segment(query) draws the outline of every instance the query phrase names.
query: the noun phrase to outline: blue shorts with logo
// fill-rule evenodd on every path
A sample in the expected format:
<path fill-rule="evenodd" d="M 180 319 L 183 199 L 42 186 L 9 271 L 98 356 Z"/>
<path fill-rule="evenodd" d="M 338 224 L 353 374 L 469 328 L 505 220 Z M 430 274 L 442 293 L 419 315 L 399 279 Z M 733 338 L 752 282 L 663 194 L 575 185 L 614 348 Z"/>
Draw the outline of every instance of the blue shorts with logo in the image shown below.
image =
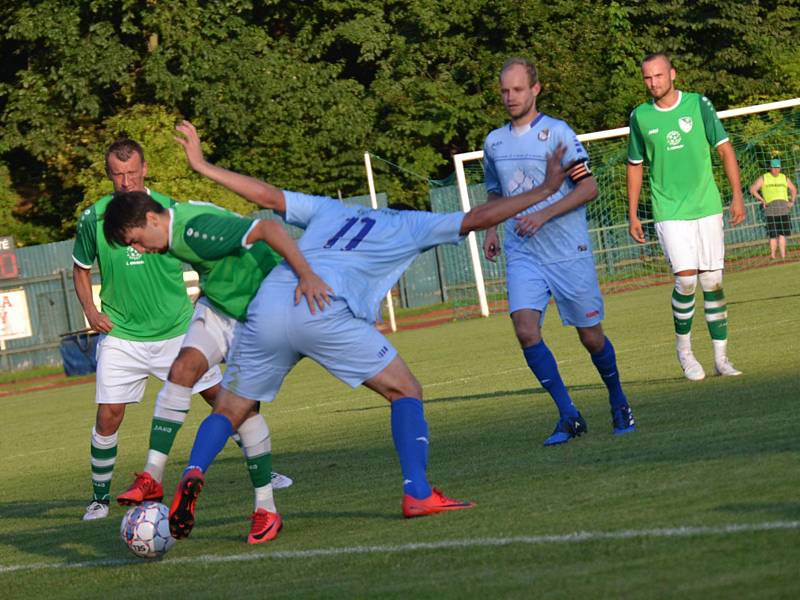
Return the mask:
<path fill-rule="evenodd" d="M 398 353 L 390 342 L 370 323 L 354 316 L 344 300 L 336 299 L 322 311 L 312 315 L 304 298 L 296 306 L 294 302 L 295 285 L 263 285 L 249 308 L 246 322 L 238 324 L 228 359 L 228 365 L 222 384 L 225 388 L 246 399 L 272 402 L 286 376 L 299 360 L 305 356 L 311 358 L 340 380 L 355 388 L 384 370 Z"/>
<path fill-rule="evenodd" d="M 510 314 L 526 308 L 541 312 L 540 325 L 543 323 L 546 309 L 551 297 L 554 299 L 563 324 L 578 327 L 590 327 L 602 322 L 604 315 L 604 305 L 597 278 L 594 262 L 590 256 L 544 265 L 538 265 L 523 253 L 515 253 L 507 258 L 507 281 L 509 308 Z"/>

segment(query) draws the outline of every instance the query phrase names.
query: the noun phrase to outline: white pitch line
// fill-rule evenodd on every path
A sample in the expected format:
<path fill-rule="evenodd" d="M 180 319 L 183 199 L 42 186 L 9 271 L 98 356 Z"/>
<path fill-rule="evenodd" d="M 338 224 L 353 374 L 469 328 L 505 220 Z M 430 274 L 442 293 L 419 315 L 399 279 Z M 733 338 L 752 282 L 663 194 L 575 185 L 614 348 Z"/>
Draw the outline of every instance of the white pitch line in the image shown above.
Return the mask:
<path fill-rule="evenodd" d="M 264 552 L 229 555 L 205 555 L 189 557 L 166 558 L 160 561 L 152 561 L 152 565 L 168 565 L 243 562 L 276 559 L 299 559 L 365 554 L 387 554 L 434 550 L 461 549 L 479 547 L 491 547 L 515 545 L 534 545 L 587 542 L 605 540 L 624 540 L 642 538 L 681 538 L 699 536 L 727 535 L 767 531 L 800 529 L 800 521 L 776 521 L 750 524 L 736 524 L 724 526 L 685 526 L 670 528 L 597 532 L 586 531 L 567 534 L 559 534 L 497 538 L 480 538 L 388 545 L 337 547 L 290 551 L 272 551 L 267 548 Z M 69 563 L 37 563 L 0 566 L 0 574 L 15 572 L 90 568 L 142 564 L 142 560 L 132 559 L 112 559 Z"/>

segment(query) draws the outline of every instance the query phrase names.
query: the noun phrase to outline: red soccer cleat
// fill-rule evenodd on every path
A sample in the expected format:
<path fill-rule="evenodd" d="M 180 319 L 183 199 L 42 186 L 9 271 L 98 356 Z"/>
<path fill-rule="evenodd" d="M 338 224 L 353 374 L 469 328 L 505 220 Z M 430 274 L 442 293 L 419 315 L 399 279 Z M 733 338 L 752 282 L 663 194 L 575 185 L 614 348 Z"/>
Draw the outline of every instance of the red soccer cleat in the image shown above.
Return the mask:
<path fill-rule="evenodd" d="M 145 501 L 152 501 L 161 502 L 163 498 L 163 489 L 162 484 L 154 479 L 148 472 L 136 473 L 136 479 L 127 490 L 117 496 L 117 501 L 120 506 L 132 506 L 137 505 Z"/>
<path fill-rule="evenodd" d="M 476 503 L 454 499 L 444 496 L 439 489 L 433 488 L 432 494 L 428 497 L 422 500 L 417 499 L 407 494 L 404 495 L 402 509 L 404 517 L 409 518 L 430 515 L 441 512 L 473 508 Z"/>
<path fill-rule="evenodd" d="M 188 537 L 195 523 L 194 513 L 196 500 L 204 486 L 204 476 L 200 468 L 192 468 L 184 474 L 178 486 L 170 508 L 169 519 L 170 534 L 176 539 L 180 539 Z"/>
<path fill-rule="evenodd" d="M 266 542 L 276 538 L 282 527 L 282 520 L 279 514 L 267 511 L 266 509 L 259 508 L 251 515 L 251 527 L 247 542 L 249 544 L 256 544 Z"/>

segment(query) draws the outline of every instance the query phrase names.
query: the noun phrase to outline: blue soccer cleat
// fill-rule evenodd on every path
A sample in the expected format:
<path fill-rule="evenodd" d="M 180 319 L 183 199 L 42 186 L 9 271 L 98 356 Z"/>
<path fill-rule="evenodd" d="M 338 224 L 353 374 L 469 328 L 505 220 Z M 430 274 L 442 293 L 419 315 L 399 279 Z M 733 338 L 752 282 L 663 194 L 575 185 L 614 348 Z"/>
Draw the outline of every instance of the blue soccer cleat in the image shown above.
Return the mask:
<path fill-rule="evenodd" d="M 579 413 L 577 415 L 561 419 L 556 426 L 553 432 L 544 442 L 544 446 L 551 446 L 565 443 L 589 431 L 585 421 Z"/>
<path fill-rule="evenodd" d="M 618 407 L 612 407 L 611 411 L 613 431 L 614 435 L 622 435 L 636 430 L 636 423 L 631 408 L 626 403 Z"/>

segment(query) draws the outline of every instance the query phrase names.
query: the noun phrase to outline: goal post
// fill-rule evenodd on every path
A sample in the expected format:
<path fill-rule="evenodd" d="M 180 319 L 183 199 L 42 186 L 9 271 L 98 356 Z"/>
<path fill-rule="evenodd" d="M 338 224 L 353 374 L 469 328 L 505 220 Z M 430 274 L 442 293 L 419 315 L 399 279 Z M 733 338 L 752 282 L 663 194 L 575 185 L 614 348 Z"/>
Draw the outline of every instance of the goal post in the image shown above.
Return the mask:
<path fill-rule="evenodd" d="M 640 205 L 645 212 L 642 222 L 646 232 L 650 230 L 649 242 L 641 246 L 628 237 L 626 179 L 628 126 L 576 136 L 586 147 L 600 191 L 599 197 L 589 204 L 587 213 L 595 261 L 601 283 L 606 291 L 637 288 L 637 281 L 667 274 L 668 270 L 654 235 L 653 219 L 649 212 L 649 186 L 645 177 Z M 783 160 L 783 173 L 793 180 L 800 176 L 800 97 L 786 100 L 726 110 L 717 112 L 720 119 L 729 119 L 726 127 L 739 157 L 742 187 L 745 192 L 760 172 L 765 172 L 770 158 L 777 157 Z M 753 266 L 765 246 L 759 203 L 751 202 L 747 206 L 747 221 L 735 229 L 726 229 L 726 243 L 732 258 L 743 263 L 742 268 Z M 465 211 L 485 201 L 485 192 L 482 188 L 482 168 L 483 150 L 453 155 L 456 186 L 460 207 Z M 475 235 L 469 234 L 469 260 L 481 315 L 488 316 L 486 282 Z M 728 184 L 719 162 L 714 155 L 715 177 L 724 197 Z M 800 213 L 795 209 L 792 220 L 797 231 L 800 220 Z M 468 181 L 467 169 L 472 166 L 473 182 Z M 504 270 L 499 276 L 504 280 Z"/>

